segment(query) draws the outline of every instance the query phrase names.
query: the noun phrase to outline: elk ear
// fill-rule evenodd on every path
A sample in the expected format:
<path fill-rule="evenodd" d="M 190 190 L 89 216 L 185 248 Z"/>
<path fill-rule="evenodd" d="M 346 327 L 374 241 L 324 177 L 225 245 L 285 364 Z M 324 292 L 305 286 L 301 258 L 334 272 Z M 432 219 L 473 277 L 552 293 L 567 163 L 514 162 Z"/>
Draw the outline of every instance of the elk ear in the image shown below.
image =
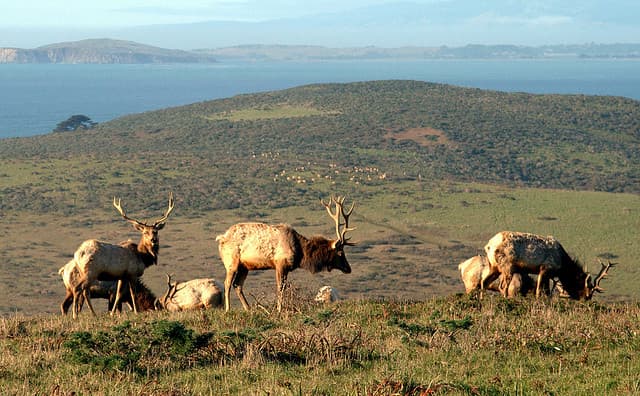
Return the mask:
<path fill-rule="evenodd" d="M 336 240 L 332 242 L 331 247 L 334 250 L 340 250 L 342 247 L 342 242 L 341 244 L 340 240 Z"/>
<path fill-rule="evenodd" d="M 141 232 L 144 232 L 145 228 L 145 226 L 141 224 L 136 223 L 132 223 L 133 227 L 137 230 Z"/>
<path fill-rule="evenodd" d="M 162 230 L 164 227 L 166 223 L 161 223 L 156 225 L 155 224 L 155 229 L 158 230 Z"/>

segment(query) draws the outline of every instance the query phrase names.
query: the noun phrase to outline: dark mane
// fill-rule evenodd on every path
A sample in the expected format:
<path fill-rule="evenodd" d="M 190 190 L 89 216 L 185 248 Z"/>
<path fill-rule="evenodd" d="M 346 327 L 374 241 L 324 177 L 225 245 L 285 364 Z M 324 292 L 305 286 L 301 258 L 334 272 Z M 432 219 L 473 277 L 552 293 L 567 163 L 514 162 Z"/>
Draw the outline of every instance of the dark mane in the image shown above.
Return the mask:
<path fill-rule="evenodd" d="M 331 261 L 326 259 L 336 253 L 331 247 L 331 241 L 321 236 L 315 236 L 308 239 L 300 236 L 299 241 L 303 255 L 300 261 L 300 267 L 306 269 L 313 274 L 327 270 Z"/>
<path fill-rule="evenodd" d="M 135 300 L 137 305 L 138 310 L 143 311 L 155 310 L 155 305 L 156 297 L 154 293 L 138 278 L 133 285 L 134 292 L 135 296 Z M 130 304 L 132 303 L 130 295 L 128 288 L 123 286 L 124 292 L 121 302 Z M 111 305 L 112 301 L 110 301 L 109 309 L 111 309 Z"/>
<path fill-rule="evenodd" d="M 561 268 L 557 274 L 562 286 L 571 298 L 575 299 L 579 298 L 580 292 L 584 290 L 586 274 L 579 260 L 571 258 L 561 245 L 559 247 L 562 264 Z"/>

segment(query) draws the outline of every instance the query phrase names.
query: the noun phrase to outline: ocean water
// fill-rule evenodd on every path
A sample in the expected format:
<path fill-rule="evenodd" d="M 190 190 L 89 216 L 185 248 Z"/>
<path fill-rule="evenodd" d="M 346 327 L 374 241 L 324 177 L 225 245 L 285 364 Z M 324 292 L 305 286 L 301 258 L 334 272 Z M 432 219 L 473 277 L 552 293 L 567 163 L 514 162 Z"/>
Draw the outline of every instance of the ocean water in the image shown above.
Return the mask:
<path fill-rule="evenodd" d="M 556 59 L 552 60 L 500 60 L 334 61 L 299 62 L 144 65 L 92 65 L 0 64 L 0 138 L 34 135 L 48 133 L 60 122 L 75 114 L 85 114 L 99 123 L 125 115 L 248 93 L 282 89 L 311 83 L 348 82 L 388 79 L 409 79 L 512 92 L 579 94 L 623 96 L 640 100 L 640 60 L 601 60 Z"/>

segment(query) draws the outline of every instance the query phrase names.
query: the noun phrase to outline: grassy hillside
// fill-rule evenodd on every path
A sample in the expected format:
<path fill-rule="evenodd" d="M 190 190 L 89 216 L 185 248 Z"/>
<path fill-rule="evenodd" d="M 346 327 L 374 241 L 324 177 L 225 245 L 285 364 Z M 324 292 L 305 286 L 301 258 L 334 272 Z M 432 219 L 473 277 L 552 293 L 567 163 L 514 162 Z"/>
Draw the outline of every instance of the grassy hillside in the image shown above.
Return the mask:
<path fill-rule="evenodd" d="M 612 301 L 638 298 L 635 258 L 640 255 L 637 242 L 640 178 L 640 105 L 636 101 L 612 97 L 510 94 L 410 81 L 379 81 L 363 83 L 314 85 L 281 91 L 247 95 L 124 117 L 83 132 L 55 133 L 38 137 L 0 140 L 0 233 L 4 249 L 0 249 L 0 314 L 55 312 L 64 292 L 57 271 L 84 239 L 97 238 L 115 242 L 139 235 L 117 215 L 111 204 L 112 196 L 121 197 L 128 214 L 147 220 L 161 215 L 169 191 L 175 191 L 176 209 L 161 236 L 160 265 L 147 270 L 144 279 L 158 295 L 165 291 L 164 273 L 172 272 L 181 280 L 205 276 L 223 277 L 214 238 L 236 221 L 288 222 L 305 235 L 318 233 L 331 237 L 334 230 L 318 199 L 333 193 L 344 194 L 357 203 L 352 223 L 359 228 L 352 234 L 358 245 L 347 252 L 354 271 L 352 275 L 292 273 L 292 281 L 311 290 L 330 282 L 349 298 L 423 298 L 462 291 L 456 265 L 479 251 L 495 232 L 508 229 L 554 235 L 593 272 L 602 258 L 621 263 L 606 282 L 607 294 L 598 297 Z M 268 302 L 273 297 L 273 272 L 250 275 L 246 289 Z"/>
<path fill-rule="evenodd" d="M 0 393 L 5 394 L 50 394 L 173 395 L 227 394 L 258 395 L 506 395 L 548 394 L 567 395 L 631 395 L 640 392 L 638 318 L 640 310 L 637 304 L 588 304 L 565 301 L 506 300 L 496 296 L 478 300 L 460 295 L 417 302 L 351 301 L 325 307 L 309 304 L 307 295 L 295 295 L 287 313 L 279 315 L 259 310 L 248 313 L 237 311 L 226 314 L 222 311 L 169 313 L 158 312 L 120 317 L 103 316 L 95 319 L 83 315 L 79 321 L 53 316 L 26 318 L 17 316 L 0 320 Z"/>

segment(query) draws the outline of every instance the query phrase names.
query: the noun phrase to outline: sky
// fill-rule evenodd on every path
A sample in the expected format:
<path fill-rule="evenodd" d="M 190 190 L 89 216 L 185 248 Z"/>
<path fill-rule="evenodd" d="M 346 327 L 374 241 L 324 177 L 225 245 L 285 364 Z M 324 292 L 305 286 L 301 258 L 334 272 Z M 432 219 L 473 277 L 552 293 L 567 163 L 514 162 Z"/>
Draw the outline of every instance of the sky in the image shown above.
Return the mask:
<path fill-rule="evenodd" d="M 56 42 L 105 37 L 130 40 L 168 48 L 209 48 L 248 44 L 306 44 L 336 47 L 372 45 L 385 47 L 484 44 L 505 44 L 528 45 L 602 43 L 640 43 L 640 0 L 346 0 L 308 1 L 278 0 L 124 0 L 0 0 L 0 47 L 32 48 Z"/>

